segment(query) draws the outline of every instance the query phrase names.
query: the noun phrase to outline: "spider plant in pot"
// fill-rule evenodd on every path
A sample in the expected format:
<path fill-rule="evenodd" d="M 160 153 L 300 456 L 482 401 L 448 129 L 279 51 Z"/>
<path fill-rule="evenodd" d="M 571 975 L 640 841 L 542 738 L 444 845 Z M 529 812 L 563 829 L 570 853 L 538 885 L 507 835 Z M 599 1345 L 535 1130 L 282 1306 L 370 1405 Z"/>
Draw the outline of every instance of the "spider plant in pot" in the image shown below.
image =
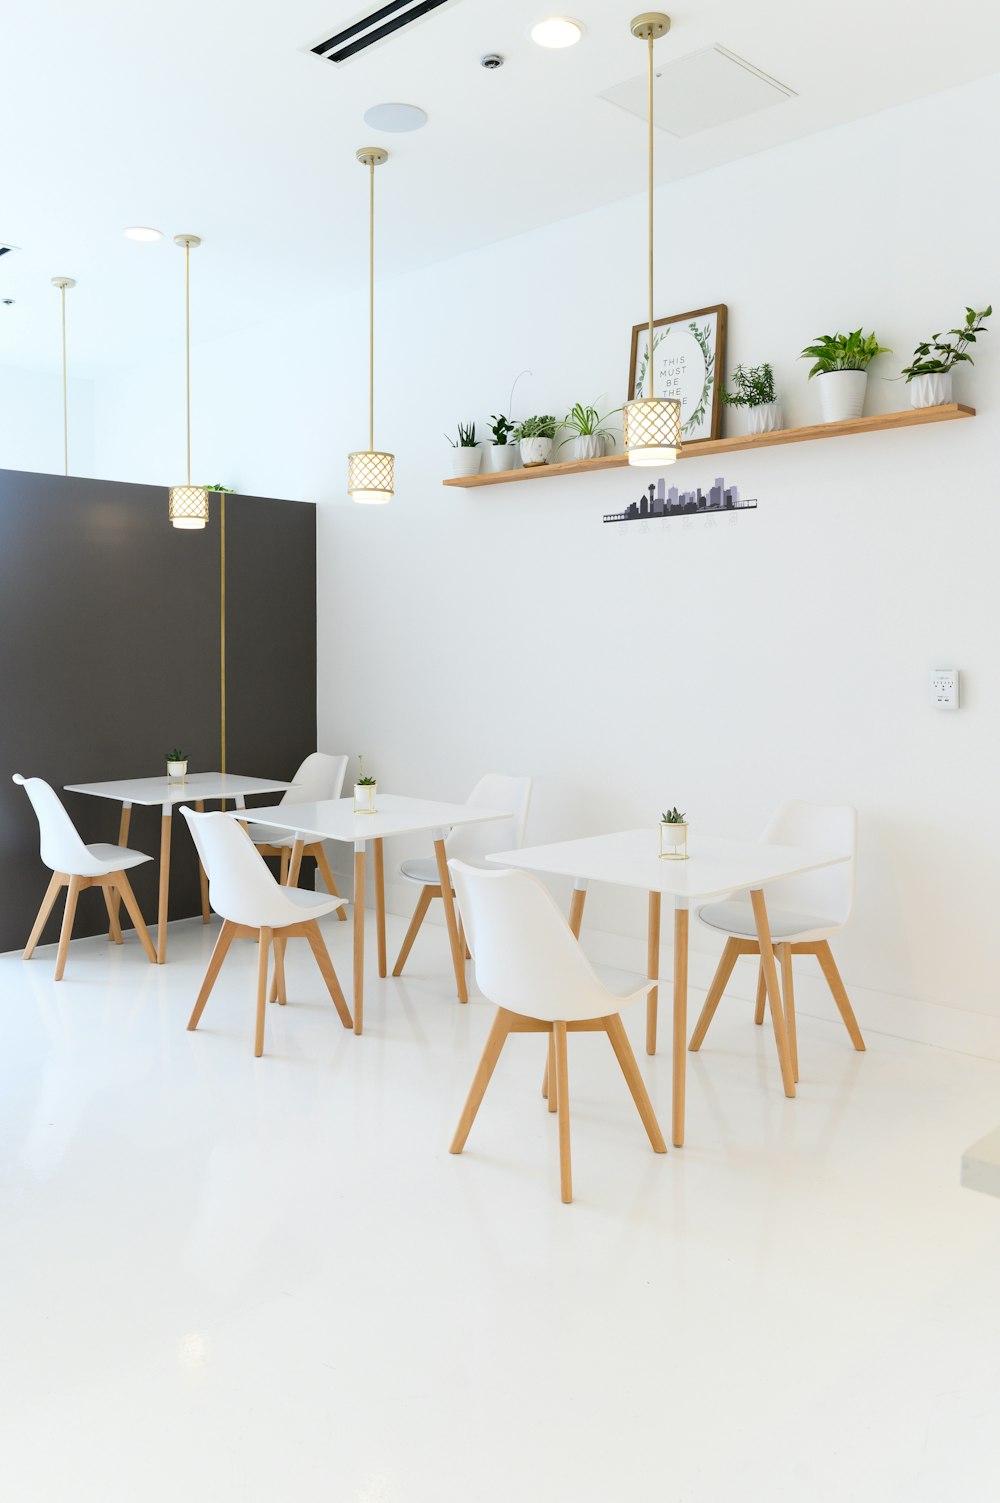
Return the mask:
<path fill-rule="evenodd" d="M 688 826 L 685 814 L 680 812 L 676 807 L 662 814 L 659 826 L 660 838 L 660 859 L 683 860 L 688 859 L 687 846 L 687 838 Z"/>
<path fill-rule="evenodd" d="M 522 466 L 527 468 L 549 464 L 558 423 L 553 415 L 536 416 L 526 419 L 515 426 L 513 436 L 519 445 Z"/>
<path fill-rule="evenodd" d="M 620 412 L 620 408 L 601 416 L 595 406 L 577 402 L 563 420 L 561 426 L 570 431 L 570 437 L 562 441 L 560 448 L 570 445 L 569 460 L 582 461 L 600 458 L 607 452 L 606 447 L 615 447 L 615 434 L 605 426 L 609 418 Z"/>
<path fill-rule="evenodd" d="M 862 415 L 865 400 L 868 367 L 877 356 L 891 351 L 879 345 L 875 334 L 864 335 L 860 329 L 847 334 L 822 335 L 802 351 L 802 358 L 812 358 L 815 362 L 808 375 L 818 381 L 822 422 L 849 421 Z"/>
<path fill-rule="evenodd" d="M 514 431 L 514 423 L 504 415 L 491 415 L 489 430 L 491 437 L 491 442 L 487 450 L 488 469 L 493 472 L 502 472 L 514 468 L 518 455 L 517 445 L 511 441 Z"/>
<path fill-rule="evenodd" d="M 452 478 L 462 478 L 478 474 L 481 466 L 481 450 L 478 448 L 475 423 L 467 424 L 459 423 L 457 439 L 453 439 L 448 435 L 444 435 L 452 448 Z"/>
<path fill-rule="evenodd" d="M 176 781 L 183 782 L 186 778 L 188 763 L 188 754 L 176 747 L 166 754 L 167 782 Z"/>
<path fill-rule="evenodd" d="M 984 320 L 992 315 L 992 306 L 979 313 L 967 306 L 965 324 L 959 328 L 936 334 L 917 345 L 911 364 L 901 370 L 910 388 L 911 407 L 918 408 L 945 404 L 953 401 L 952 371 L 960 362 L 975 363 L 968 351 L 968 345 L 975 343 L 979 334 L 987 332 Z"/>
<path fill-rule="evenodd" d="M 363 754 L 358 754 L 359 771 L 354 786 L 354 814 L 372 814 L 376 812 L 375 803 L 377 788 L 377 781 L 375 777 L 364 773 Z"/>
<path fill-rule="evenodd" d="M 759 434 L 779 430 L 782 425 L 781 405 L 776 399 L 773 372 L 769 363 L 765 362 L 758 366 L 752 367 L 737 366 L 732 377 L 732 390 L 723 390 L 722 399 L 727 406 L 745 408 L 747 413 L 747 430 L 749 434 Z"/>

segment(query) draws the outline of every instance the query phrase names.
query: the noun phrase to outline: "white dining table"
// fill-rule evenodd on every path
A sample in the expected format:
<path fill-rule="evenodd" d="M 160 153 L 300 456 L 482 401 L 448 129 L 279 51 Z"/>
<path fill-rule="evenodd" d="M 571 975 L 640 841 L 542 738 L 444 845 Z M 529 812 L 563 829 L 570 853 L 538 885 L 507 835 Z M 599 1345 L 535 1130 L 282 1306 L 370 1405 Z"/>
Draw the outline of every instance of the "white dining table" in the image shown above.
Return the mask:
<path fill-rule="evenodd" d="M 108 799 L 121 805 L 118 845 L 127 845 L 132 806 L 161 807 L 161 827 L 157 932 L 157 962 L 163 964 L 166 959 L 170 859 L 173 809 L 179 805 L 192 802 L 200 813 L 207 802 L 219 802 L 223 808 L 231 800 L 239 811 L 245 810 L 245 797 L 283 792 L 294 785 L 286 782 L 218 772 L 192 773 L 182 780 L 174 781 L 161 776 L 67 785 L 64 791 Z M 208 885 L 206 876 L 199 863 L 203 922 L 209 923 Z"/>
<path fill-rule="evenodd" d="M 365 903 L 365 873 L 367 845 L 372 844 L 377 932 L 378 973 L 383 979 L 387 975 L 383 842 L 386 837 L 428 832 L 432 834 L 459 1001 L 468 1002 L 464 946 L 460 938 L 444 842 L 450 828 L 511 818 L 511 811 L 378 793 L 375 813 L 355 813 L 353 798 L 307 803 L 285 804 L 245 811 L 241 818 L 275 827 L 295 836 L 287 879 L 290 886 L 297 883 L 304 846 L 318 839 L 351 844 L 354 854 L 353 1010 L 355 1034 L 363 1033 Z"/>
<path fill-rule="evenodd" d="M 742 890 L 750 892 L 785 1095 L 795 1096 L 795 1083 L 763 890 L 771 882 L 848 861 L 850 857 L 750 841 L 731 840 L 698 834 L 689 835 L 688 860 L 662 859 L 659 854 L 659 831 L 653 826 L 489 855 L 489 862 L 545 875 L 559 875 L 575 880 L 569 920 L 574 934 L 579 937 L 588 885 L 594 881 L 648 892 L 647 975 L 650 980 L 659 980 L 660 915 L 663 896 L 673 899 L 674 918 L 672 1141 L 678 1147 L 684 1143 L 686 1068 L 689 907 Z M 656 1053 L 658 987 L 654 987 L 647 1000 L 646 1050 L 651 1055 Z"/>

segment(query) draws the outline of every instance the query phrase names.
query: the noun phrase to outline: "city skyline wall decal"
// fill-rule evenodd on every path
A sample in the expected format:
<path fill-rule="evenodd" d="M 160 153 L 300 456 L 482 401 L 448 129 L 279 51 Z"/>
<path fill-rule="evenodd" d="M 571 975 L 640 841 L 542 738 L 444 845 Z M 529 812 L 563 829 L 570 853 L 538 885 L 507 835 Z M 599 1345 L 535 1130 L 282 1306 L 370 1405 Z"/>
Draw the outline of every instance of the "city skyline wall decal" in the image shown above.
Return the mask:
<path fill-rule="evenodd" d="M 727 486 L 724 476 L 718 476 L 706 494 L 701 487 L 681 491 L 675 483 L 667 488 L 664 476 L 648 485 L 638 500 L 630 503 L 623 512 L 603 515 L 604 524 L 706 516 L 732 515 L 736 512 L 757 509 L 757 499 L 742 497 L 737 484 Z"/>

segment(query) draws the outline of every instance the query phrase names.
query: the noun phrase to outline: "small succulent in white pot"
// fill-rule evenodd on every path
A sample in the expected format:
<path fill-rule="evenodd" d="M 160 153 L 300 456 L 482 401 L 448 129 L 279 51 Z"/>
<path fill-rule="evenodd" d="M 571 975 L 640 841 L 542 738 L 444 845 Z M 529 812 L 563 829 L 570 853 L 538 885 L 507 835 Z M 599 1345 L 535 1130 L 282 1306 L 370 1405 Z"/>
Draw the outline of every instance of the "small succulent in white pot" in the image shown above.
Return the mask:
<path fill-rule="evenodd" d="M 974 363 L 967 346 L 976 342 L 978 335 L 987 331 L 984 320 L 992 315 L 992 306 L 979 312 L 967 306 L 965 325 L 945 332 L 950 338 L 941 333 L 932 334 L 929 339 L 917 345 L 911 365 L 904 367 L 902 373 L 910 387 L 911 407 L 918 408 L 946 404 L 953 401 L 952 371 L 958 363 Z"/>
<path fill-rule="evenodd" d="M 602 416 L 596 406 L 577 402 L 559 425 L 569 431 L 570 436 L 562 441 L 558 448 L 570 447 L 569 460 L 574 461 L 585 461 L 602 457 L 617 443 L 612 429 L 605 426 L 609 418 L 622 409 L 616 409 Z"/>
<path fill-rule="evenodd" d="M 186 777 L 188 764 L 188 754 L 176 747 L 166 754 L 166 765 L 168 781 L 184 781 Z"/>
<path fill-rule="evenodd" d="M 515 427 L 513 436 L 519 444 L 521 461 L 524 468 L 549 464 L 558 423 L 553 415 L 537 415 L 524 420 Z"/>
<path fill-rule="evenodd" d="M 851 420 L 861 416 L 865 401 L 868 367 L 878 355 L 892 351 L 879 345 L 875 334 L 864 335 L 860 328 L 848 334 L 823 335 L 802 351 L 802 358 L 812 358 L 815 362 L 809 372 L 809 378 L 818 378 L 822 421 L 826 423 Z"/>
<path fill-rule="evenodd" d="M 776 399 L 773 371 L 769 363 L 765 362 L 758 366 L 752 367 L 737 366 L 732 375 L 732 390 L 723 390 L 722 399 L 726 405 L 747 409 L 747 430 L 749 434 L 758 434 L 776 431 L 782 427 L 782 415 L 780 403 Z"/>
<path fill-rule="evenodd" d="M 354 785 L 354 814 L 374 814 L 376 810 L 375 803 L 377 791 L 377 778 L 364 773 L 363 755 L 358 753 L 359 773 Z"/>
<path fill-rule="evenodd" d="M 686 815 L 678 810 L 676 806 L 662 814 L 659 827 L 660 839 L 660 855 L 662 859 L 687 860 L 686 846 L 688 827 Z"/>
<path fill-rule="evenodd" d="M 478 446 L 475 423 L 467 424 L 459 423 L 457 439 L 453 439 L 448 435 L 444 435 L 452 448 L 452 478 L 463 478 L 480 473 L 482 453 Z"/>

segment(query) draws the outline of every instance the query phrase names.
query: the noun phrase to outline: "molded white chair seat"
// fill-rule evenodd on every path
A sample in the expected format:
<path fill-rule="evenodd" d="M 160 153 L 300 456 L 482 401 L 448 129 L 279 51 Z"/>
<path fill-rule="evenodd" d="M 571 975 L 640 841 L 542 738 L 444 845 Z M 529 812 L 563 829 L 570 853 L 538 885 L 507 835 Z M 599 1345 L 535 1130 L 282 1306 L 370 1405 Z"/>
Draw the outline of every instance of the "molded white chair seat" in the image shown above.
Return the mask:
<path fill-rule="evenodd" d="M 402 862 L 399 869 L 402 876 L 408 880 L 413 882 L 427 885 L 438 886 L 440 881 L 437 864 L 435 858 L 413 858 Z"/>
<path fill-rule="evenodd" d="M 562 1200 L 572 1201 L 569 1119 L 567 1041 L 568 1031 L 604 1031 L 608 1036 L 654 1150 L 664 1154 L 667 1148 L 619 1014 L 621 1009 L 645 998 L 655 983 L 649 982 L 624 995 L 612 991 L 599 979 L 550 893 L 537 878 L 527 872 L 493 868 L 486 870 L 453 860 L 448 863 L 475 962 L 477 979 L 485 996 L 497 1005 L 497 1014 L 449 1151 L 461 1154 L 508 1034 L 547 1032 L 549 1039 L 548 1095 L 550 1112 L 558 1112 Z"/>
<path fill-rule="evenodd" d="M 115 870 L 129 870 L 152 859 L 149 855 L 130 848 L 105 843 L 85 845 L 85 850 L 92 859 L 94 870 L 86 875 L 103 875 Z"/>
<path fill-rule="evenodd" d="M 233 939 L 247 936 L 258 940 L 258 979 L 255 1056 L 262 1055 L 267 992 L 268 953 L 274 945 L 274 998 L 285 1006 L 284 950 L 288 937 L 305 936 L 345 1028 L 354 1026 L 317 920 L 342 908 L 344 899 L 277 884 L 260 853 L 237 821 L 224 813 L 199 814 L 185 806 L 182 810 L 208 878 L 210 903 L 224 921 L 187 1029 L 195 1030 Z"/>
<path fill-rule="evenodd" d="M 286 790 L 280 801 L 283 806 L 340 799 L 349 761 L 346 755 L 331 755 L 316 751 L 307 756 L 294 775 L 292 787 Z M 250 838 L 262 855 L 281 857 L 281 883 L 289 878 L 291 853 L 295 843 L 295 835 L 276 827 L 258 824 L 248 826 Z M 302 845 L 302 857 L 314 859 L 328 891 L 333 897 L 339 897 L 337 885 L 322 840 Z M 337 909 L 339 920 L 346 921 L 346 914 L 342 906 Z M 293 884 L 297 883 L 299 874 L 297 869 L 290 877 Z"/>
<path fill-rule="evenodd" d="M 248 828 L 251 840 L 258 848 L 262 846 L 273 846 L 277 848 L 290 847 L 294 842 L 295 837 L 287 831 L 275 826 L 256 824 L 250 824 Z"/>
<path fill-rule="evenodd" d="M 801 914 L 767 905 L 768 926 L 773 940 L 802 942 L 824 938 L 838 931 L 840 926 L 813 915 Z M 757 932 L 751 903 L 737 900 L 727 900 L 707 905 L 698 910 L 697 917 L 710 927 L 739 937 L 756 940 Z"/>

